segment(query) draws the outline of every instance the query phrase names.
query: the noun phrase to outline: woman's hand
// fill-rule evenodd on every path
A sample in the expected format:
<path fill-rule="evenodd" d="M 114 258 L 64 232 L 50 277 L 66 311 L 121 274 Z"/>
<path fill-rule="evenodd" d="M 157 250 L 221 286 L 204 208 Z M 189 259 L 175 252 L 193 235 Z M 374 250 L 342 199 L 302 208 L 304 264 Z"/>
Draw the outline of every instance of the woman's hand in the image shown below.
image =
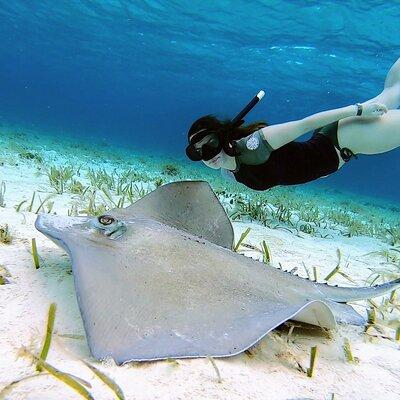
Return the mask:
<path fill-rule="evenodd" d="M 361 103 L 362 108 L 362 112 L 361 116 L 364 117 L 378 117 L 383 115 L 388 112 L 386 105 L 382 104 L 383 103 L 371 102 L 367 102 L 365 103 Z"/>

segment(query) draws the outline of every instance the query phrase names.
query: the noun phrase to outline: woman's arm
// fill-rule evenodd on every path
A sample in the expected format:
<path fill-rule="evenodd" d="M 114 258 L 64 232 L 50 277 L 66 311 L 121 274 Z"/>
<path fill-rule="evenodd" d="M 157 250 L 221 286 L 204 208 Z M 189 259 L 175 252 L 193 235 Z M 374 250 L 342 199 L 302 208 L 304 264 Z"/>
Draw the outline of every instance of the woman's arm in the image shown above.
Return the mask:
<path fill-rule="evenodd" d="M 266 127 L 261 130 L 264 137 L 273 149 L 277 149 L 286 144 L 296 139 L 306 133 L 347 117 L 353 117 L 357 115 L 358 107 L 357 105 L 352 105 L 342 108 L 320 112 L 300 120 L 287 122 L 288 123 L 278 124 Z M 379 103 L 372 103 L 368 104 L 362 104 L 362 116 L 364 117 L 379 116 L 387 112 L 386 106 Z"/>

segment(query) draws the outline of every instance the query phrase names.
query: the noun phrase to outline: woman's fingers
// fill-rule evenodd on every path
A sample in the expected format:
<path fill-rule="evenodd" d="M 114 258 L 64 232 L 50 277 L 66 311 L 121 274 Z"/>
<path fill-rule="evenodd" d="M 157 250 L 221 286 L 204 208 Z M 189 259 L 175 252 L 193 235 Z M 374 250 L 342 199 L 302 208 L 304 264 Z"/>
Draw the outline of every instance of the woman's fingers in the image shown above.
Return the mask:
<path fill-rule="evenodd" d="M 380 116 L 384 114 L 388 111 L 386 105 L 379 103 L 375 103 L 374 106 L 373 114 Z"/>
<path fill-rule="evenodd" d="M 382 115 L 386 113 L 387 111 L 387 109 L 384 105 L 383 107 L 379 107 L 378 110 L 379 115 Z"/>
<path fill-rule="evenodd" d="M 364 117 L 378 117 L 384 115 L 388 110 L 385 104 L 376 102 L 369 102 L 362 104 L 363 108 L 362 115 Z"/>
<path fill-rule="evenodd" d="M 377 110 L 380 112 L 384 113 L 387 112 L 387 109 L 385 105 L 383 104 L 378 104 L 377 106 Z"/>

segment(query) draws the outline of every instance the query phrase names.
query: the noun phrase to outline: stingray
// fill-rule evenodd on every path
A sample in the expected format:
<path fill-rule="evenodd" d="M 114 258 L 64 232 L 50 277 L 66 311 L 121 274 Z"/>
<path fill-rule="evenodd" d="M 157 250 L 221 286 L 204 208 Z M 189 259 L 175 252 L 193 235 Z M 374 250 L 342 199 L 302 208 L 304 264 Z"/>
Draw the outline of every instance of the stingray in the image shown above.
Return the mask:
<path fill-rule="evenodd" d="M 203 181 L 186 181 L 167 184 L 150 193 L 127 208 L 116 208 L 99 217 L 70 217 L 42 214 L 36 219 L 36 228 L 67 251 L 71 259 L 75 288 L 89 348 L 96 359 L 112 358 L 119 364 L 130 361 L 156 360 L 169 358 L 226 357 L 235 355 L 253 346 L 269 332 L 289 319 L 305 322 L 329 329 L 335 328 L 337 322 L 361 325 L 366 321 L 347 302 L 379 296 L 400 286 L 400 279 L 373 287 L 335 287 L 302 278 L 232 251 L 234 236 L 232 225 L 223 207 L 209 185 Z"/>

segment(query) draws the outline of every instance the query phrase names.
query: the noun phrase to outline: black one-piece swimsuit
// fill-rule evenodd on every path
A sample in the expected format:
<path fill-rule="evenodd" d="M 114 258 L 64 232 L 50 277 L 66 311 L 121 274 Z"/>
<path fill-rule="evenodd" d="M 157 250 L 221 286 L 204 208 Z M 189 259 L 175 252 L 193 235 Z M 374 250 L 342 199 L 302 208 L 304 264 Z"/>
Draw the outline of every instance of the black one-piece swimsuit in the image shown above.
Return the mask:
<path fill-rule="evenodd" d="M 335 149 L 337 129 L 337 122 L 315 131 L 310 139 L 304 142 L 291 142 L 271 152 L 270 156 L 265 163 L 257 165 L 251 165 L 241 164 L 238 170 L 233 172 L 237 181 L 242 183 L 255 190 L 266 190 L 278 185 L 292 185 L 305 183 L 330 174 L 338 170 L 339 164 L 339 158 Z"/>

